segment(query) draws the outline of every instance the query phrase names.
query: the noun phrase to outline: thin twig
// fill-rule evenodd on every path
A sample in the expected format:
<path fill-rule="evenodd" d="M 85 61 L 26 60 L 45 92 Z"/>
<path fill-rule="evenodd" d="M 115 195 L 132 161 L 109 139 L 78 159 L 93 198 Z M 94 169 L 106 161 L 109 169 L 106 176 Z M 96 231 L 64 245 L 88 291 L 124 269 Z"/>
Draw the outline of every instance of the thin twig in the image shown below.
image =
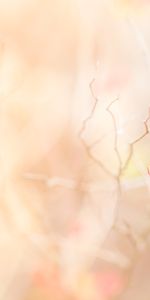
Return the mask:
<path fill-rule="evenodd" d="M 112 101 L 107 107 L 106 109 L 110 115 L 112 119 L 114 130 L 115 137 L 114 138 L 114 150 L 116 154 L 119 166 L 118 169 L 117 177 L 119 181 L 119 179 L 121 174 L 122 166 L 122 162 L 120 153 L 118 147 L 118 141 L 117 126 L 116 119 L 111 109 L 112 105 L 118 101 L 119 101 L 119 97 L 118 97 Z"/>
<path fill-rule="evenodd" d="M 149 107 L 148 114 L 148 115 L 146 119 L 143 124 L 144 124 L 144 129 L 145 129 L 143 134 L 137 138 L 132 142 L 129 145 L 129 151 L 128 156 L 124 165 L 122 168 L 121 174 L 122 173 L 127 169 L 127 168 L 132 158 L 134 150 L 134 146 L 139 142 L 145 137 L 149 134 L 149 130 L 148 123 L 150 120 L 150 109 Z"/>
<path fill-rule="evenodd" d="M 116 153 L 118 159 L 119 165 L 118 175 L 117 176 L 119 181 L 120 179 L 120 178 L 123 173 L 127 168 L 131 160 L 133 155 L 134 149 L 135 144 L 136 144 L 142 140 L 143 140 L 143 138 L 149 134 L 149 130 L 148 123 L 150 120 L 150 109 L 149 107 L 148 116 L 144 122 L 144 127 L 145 129 L 143 134 L 137 138 L 131 143 L 129 145 L 129 152 L 126 160 L 123 166 L 122 167 L 122 162 L 120 154 L 118 147 L 118 139 L 117 128 L 116 119 L 114 115 L 110 109 L 110 108 L 115 102 L 119 100 L 119 98 L 117 98 L 111 102 L 108 106 L 106 110 L 108 111 L 112 118 L 114 126 L 115 136 L 114 149 Z"/>
<path fill-rule="evenodd" d="M 94 94 L 93 89 L 93 85 L 95 81 L 95 78 L 94 78 L 89 85 L 92 96 L 94 100 L 94 104 L 90 113 L 87 118 L 83 121 L 82 126 L 79 132 L 78 136 L 86 152 L 88 157 L 96 164 L 108 175 L 114 178 L 115 175 L 111 172 L 106 167 L 99 159 L 94 156 L 91 150 L 91 146 L 88 146 L 84 138 L 83 139 L 83 134 L 86 130 L 87 125 L 93 117 L 94 114 L 98 103 L 99 101 L 98 97 Z"/>
<path fill-rule="evenodd" d="M 87 118 L 83 121 L 81 129 L 79 133 L 79 137 L 82 138 L 82 135 L 86 129 L 86 127 L 88 123 L 93 117 L 95 111 L 98 103 L 99 101 L 99 100 L 96 96 L 93 91 L 93 88 L 92 87 L 95 81 L 95 79 L 94 77 L 89 85 L 92 96 L 94 100 L 94 104 L 90 113 Z"/>

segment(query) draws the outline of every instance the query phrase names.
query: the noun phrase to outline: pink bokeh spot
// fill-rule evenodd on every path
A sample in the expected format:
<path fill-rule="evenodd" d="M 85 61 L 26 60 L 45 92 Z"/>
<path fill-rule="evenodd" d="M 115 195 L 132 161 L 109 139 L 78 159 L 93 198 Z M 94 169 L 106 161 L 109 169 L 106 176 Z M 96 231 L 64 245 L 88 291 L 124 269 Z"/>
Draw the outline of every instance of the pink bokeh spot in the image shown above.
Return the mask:
<path fill-rule="evenodd" d="M 72 236 L 77 236 L 81 233 L 82 229 L 82 227 L 80 223 L 79 222 L 75 222 L 73 223 L 72 223 L 70 227 L 69 234 Z"/>
<path fill-rule="evenodd" d="M 126 70 L 125 69 L 123 73 L 121 70 L 117 70 L 113 71 L 110 71 L 105 78 L 97 77 L 94 84 L 93 89 L 95 95 L 97 96 L 104 92 L 115 92 L 115 91 L 124 89 L 128 85 L 129 81 L 131 78 L 131 74 L 128 73 L 130 72 Z"/>
<path fill-rule="evenodd" d="M 123 279 L 120 273 L 116 271 L 106 271 L 104 272 L 97 272 L 95 275 L 95 283 L 97 288 L 100 293 L 104 298 L 105 299 L 109 299 L 114 296 L 119 294 L 122 291 L 123 287 Z"/>

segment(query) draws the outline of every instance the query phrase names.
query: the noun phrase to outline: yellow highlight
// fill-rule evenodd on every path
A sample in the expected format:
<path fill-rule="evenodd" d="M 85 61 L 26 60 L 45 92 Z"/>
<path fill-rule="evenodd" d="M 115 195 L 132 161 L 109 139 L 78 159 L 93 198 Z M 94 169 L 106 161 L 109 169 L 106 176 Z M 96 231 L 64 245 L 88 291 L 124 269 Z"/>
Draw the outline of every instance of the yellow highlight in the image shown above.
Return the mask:
<path fill-rule="evenodd" d="M 127 179 L 137 178 L 137 177 L 141 176 L 140 172 L 137 168 L 133 162 L 131 163 L 130 163 L 128 167 L 125 172 L 124 171 L 123 177 Z"/>
<path fill-rule="evenodd" d="M 139 154 L 136 150 L 136 158 L 134 160 L 132 159 L 129 164 L 122 177 L 128 179 L 132 178 L 130 179 L 136 178 L 140 176 L 147 175 L 147 169 L 150 164 L 150 156 L 148 152 L 148 149 L 143 149 L 143 151 L 141 151 L 141 149 Z"/>
<path fill-rule="evenodd" d="M 139 16 L 144 13 L 147 9 L 149 4 L 148 1 L 132 0 L 114 0 L 113 2 L 114 8 L 117 13 L 118 14 L 124 16 Z"/>
<path fill-rule="evenodd" d="M 92 300 L 90 299 L 94 300 L 97 299 L 96 291 L 95 289 L 94 282 L 92 276 L 89 275 L 91 274 L 85 273 L 81 275 L 80 275 L 78 280 L 77 287 L 77 298 L 80 300 Z"/>

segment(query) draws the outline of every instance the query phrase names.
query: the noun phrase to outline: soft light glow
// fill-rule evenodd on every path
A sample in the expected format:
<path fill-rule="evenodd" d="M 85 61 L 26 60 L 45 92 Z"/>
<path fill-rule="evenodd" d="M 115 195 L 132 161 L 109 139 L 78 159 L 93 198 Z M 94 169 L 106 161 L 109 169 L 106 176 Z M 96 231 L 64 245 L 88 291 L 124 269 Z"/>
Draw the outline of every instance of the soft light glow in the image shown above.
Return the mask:
<path fill-rule="evenodd" d="M 72 299 L 81 300 L 109 300 L 118 296 L 122 293 L 129 275 L 133 276 L 132 267 L 140 278 L 140 284 L 136 284 L 136 291 L 144 286 L 141 298 L 132 292 L 130 300 L 137 299 L 141 300 L 150 298 L 149 283 L 143 278 L 150 278 L 149 269 L 149 260 L 144 253 L 149 252 L 150 238 L 150 211 L 149 206 L 150 184 L 150 94 L 149 84 L 150 72 L 150 6 L 148 1 L 90 0 L 56 0 L 4 1 L 0 0 L 0 156 L 0 295 L 0 299 L 13 300 L 45 300 L 49 299 L 56 300 Z M 143 259 L 145 259 L 144 266 L 139 268 L 135 266 Z M 141 275 L 142 267 L 147 275 Z"/>

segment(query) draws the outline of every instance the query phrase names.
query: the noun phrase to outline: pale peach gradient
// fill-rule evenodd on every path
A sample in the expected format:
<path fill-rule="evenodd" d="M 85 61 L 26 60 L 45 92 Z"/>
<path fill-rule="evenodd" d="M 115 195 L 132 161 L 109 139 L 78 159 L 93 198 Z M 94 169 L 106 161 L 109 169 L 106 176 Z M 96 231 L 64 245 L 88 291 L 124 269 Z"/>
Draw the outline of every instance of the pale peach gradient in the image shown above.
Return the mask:
<path fill-rule="evenodd" d="M 149 219 L 150 207 L 149 202 L 150 180 L 147 169 L 150 164 L 149 148 L 150 144 L 148 111 L 150 104 L 149 78 L 150 72 L 150 46 L 149 3 L 132 1 L 127 3 L 123 1 L 89 0 L 27 0 L 0 0 L 0 154 L 0 187 L 1 191 L 0 216 L 0 299 L 11 300 L 63 299 L 86 300 L 108 300 L 123 293 L 133 265 L 138 266 L 138 258 L 143 262 L 149 249 L 149 236 L 150 224 Z M 126 162 L 131 144 L 136 141 L 130 163 L 123 174 L 117 172 Z M 134 291 L 129 288 L 124 294 L 124 300 L 139 299 L 136 284 Z M 150 295 L 146 279 L 142 280 L 141 274 L 137 272 L 141 280 L 147 286 L 147 295 L 143 287 L 143 298 Z M 103 265 L 107 265 L 107 272 L 103 272 Z M 145 134 L 145 119 L 148 130 Z"/>

